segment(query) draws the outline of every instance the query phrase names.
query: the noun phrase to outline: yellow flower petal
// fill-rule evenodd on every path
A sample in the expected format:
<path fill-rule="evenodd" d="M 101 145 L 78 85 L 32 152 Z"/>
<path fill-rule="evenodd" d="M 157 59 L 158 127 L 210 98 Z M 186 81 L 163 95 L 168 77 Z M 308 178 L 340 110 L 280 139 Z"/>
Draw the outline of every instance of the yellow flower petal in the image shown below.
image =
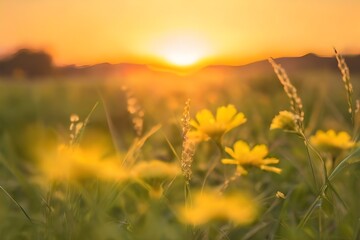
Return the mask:
<path fill-rule="evenodd" d="M 273 158 L 267 158 L 262 161 L 264 164 L 275 164 L 279 163 L 279 159 Z"/>
<path fill-rule="evenodd" d="M 205 109 L 201 111 L 197 114 L 196 115 L 196 119 L 201 127 L 201 125 L 207 125 L 210 123 L 216 122 L 215 121 L 213 114 L 209 111 L 209 110 Z"/>
<path fill-rule="evenodd" d="M 261 164 L 260 169 L 263 170 L 273 172 L 279 174 L 283 171 L 279 168 L 270 166 L 262 165 Z"/>
<path fill-rule="evenodd" d="M 256 157 L 259 158 L 263 158 L 268 154 L 268 150 L 267 146 L 266 146 L 262 144 L 263 145 L 259 145 L 255 146 L 252 150 L 252 154 Z"/>
<path fill-rule="evenodd" d="M 220 161 L 224 164 L 232 164 L 236 165 L 238 162 L 236 160 L 232 159 L 223 159 Z"/>
<path fill-rule="evenodd" d="M 237 113 L 236 109 L 232 104 L 227 106 L 223 106 L 218 108 L 216 113 L 216 117 L 207 109 L 202 110 L 196 114 L 195 120 L 190 120 L 190 125 L 194 128 L 193 132 L 199 132 L 196 134 L 193 133 L 189 135 L 192 136 L 198 141 L 205 141 L 211 138 L 216 141 L 220 140 L 224 134 L 236 127 L 240 125 L 246 121 L 245 117 L 243 113 Z"/>
<path fill-rule="evenodd" d="M 252 166 L 257 167 L 263 170 L 277 173 L 281 173 L 281 169 L 273 166 L 267 166 L 271 164 L 275 164 L 279 163 L 279 160 L 275 158 L 265 158 L 268 153 L 268 149 L 266 145 L 257 145 L 251 149 L 247 143 L 243 141 L 239 140 L 234 144 L 233 149 L 226 147 L 225 150 L 233 159 L 222 159 L 223 164 L 237 164 L 237 173 L 244 175 L 248 174 L 244 166 Z"/>
<path fill-rule="evenodd" d="M 227 107 L 223 106 L 218 108 L 217 110 L 216 117 L 216 121 L 222 123 L 226 124 L 230 122 L 233 118 L 235 115 L 237 111 L 235 107 L 232 105 L 228 105 Z"/>
<path fill-rule="evenodd" d="M 238 113 L 233 119 L 229 125 L 228 126 L 228 131 L 246 122 L 247 119 L 246 119 L 244 114 L 242 113 Z"/>
<path fill-rule="evenodd" d="M 286 111 L 280 111 L 278 115 L 274 117 L 270 126 L 270 130 L 276 129 L 280 129 L 293 131 L 297 129 L 296 128 L 295 116 L 292 112 Z"/>
<path fill-rule="evenodd" d="M 352 148 L 355 144 L 355 142 L 351 140 L 351 138 L 349 134 L 343 131 L 337 134 L 334 130 L 331 129 L 325 132 L 321 130 L 318 130 L 315 135 L 310 138 L 310 142 L 316 147 L 320 150 L 326 152 L 337 155 L 338 154 L 342 151 L 345 150 Z"/>
<path fill-rule="evenodd" d="M 245 170 L 245 167 L 244 169 L 241 165 L 237 165 L 236 172 L 240 175 L 247 175 L 248 173 L 249 172 Z"/>
<path fill-rule="evenodd" d="M 250 148 L 248 144 L 246 142 L 239 140 L 241 141 L 237 141 L 234 145 L 234 147 L 235 157 L 238 158 L 245 154 L 250 152 Z"/>
<path fill-rule="evenodd" d="M 225 147 L 225 152 L 229 154 L 231 157 L 236 158 L 236 154 L 235 154 L 234 150 L 228 147 Z"/>
<path fill-rule="evenodd" d="M 255 220 L 257 213 L 257 206 L 255 202 L 250 198 L 246 195 L 238 193 L 224 196 L 214 192 L 208 191 L 203 191 L 205 192 L 193 194 L 194 198 L 193 204 L 189 207 L 185 207 L 181 206 L 179 215 L 182 221 L 189 224 L 197 225 L 201 225 L 206 224 L 212 221 L 221 220 L 229 221 L 237 225 L 241 225 L 248 224 Z"/>

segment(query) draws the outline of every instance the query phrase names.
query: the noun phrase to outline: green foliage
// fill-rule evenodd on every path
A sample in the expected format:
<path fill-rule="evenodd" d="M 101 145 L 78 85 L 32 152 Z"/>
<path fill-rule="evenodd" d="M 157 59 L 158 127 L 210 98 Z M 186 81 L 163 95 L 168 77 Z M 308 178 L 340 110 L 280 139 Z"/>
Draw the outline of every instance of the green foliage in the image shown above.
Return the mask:
<path fill-rule="evenodd" d="M 307 148 L 302 137 L 269 129 L 271 121 L 278 112 L 289 107 L 289 103 L 280 85 L 274 77 L 265 76 L 249 80 L 227 80 L 220 86 L 203 86 L 194 96 L 184 91 L 156 95 L 144 92 L 141 87 L 134 86 L 134 93 L 145 112 L 143 136 L 138 138 L 132 127 L 131 117 L 127 111 L 126 97 L 117 82 L 77 81 L 17 82 L 0 82 L 0 239 L 102 239 L 107 240 L 114 239 L 356 239 L 360 234 L 360 204 L 358 200 L 360 189 L 359 145 L 339 156 L 334 167 L 324 173 L 324 156 L 311 146 Z M 98 178 L 85 178 L 75 182 L 65 181 L 48 182 L 40 177 L 39 168 L 42 158 L 50 155 L 50 149 L 69 142 L 69 116 L 75 112 L 83 121 L 92 112 L 79 140 L 80 148 L 93 149 L 101 146 L 103 158 L 115 155 L 125 165 L 132 165 L 147 159 L 159 159 L 167 163 L 178 162 L 179 166 L 183 140 L 180 121 L 184 103 L 189 96 L 192 100 L 190 108 L 192 117 L 201 108 L 215 109 L 223 104 L 234 104 L 248 119 L 246 124 L 227 133 L 220 144 L 212 141 L 198 143 L 194 157 L 191 180 L 188 185 L 181 174 L 172 178 L 131 181 L 111 181 Z M 354 127 L 347 111 L 348 105 L 338 73 L 310 72 L 291 76 L 303 101 L 305 116 L 305 135 L 310 136 L 318 129 L 332 129 L 351 132 Z M 192 205 L 193 193 L 204 185 L 218 192 L 230 178 L 228 185 L 223 189 L 224 193 L 245 192 L 259 205 L 259 212 L 255 221 L 247 225 L 236 225 L 223 219 L 199 226 L 183 223 L 179 207 Z M 247 141 L 251 146 L 266 144 L 272 157 L 280 158 L 281 175 L 254 168 L 250 169 L 249 174 L 231 179 L 236 169 L 231 165 L 220 165 L 224 154 L 222 148 L 231 146 L 238 140 Z M 352 76 L 354 89 L 358 89 L 360 76 Z M 286 199 L 275 198 L 277 190 L 285 193 Z M 211 93 L 217 104 L 204 96 Z M 100 102 L 95 110 L 91 110 L 96 102 Z M 358 92 L 354 91 L 354 98 L 359 98 Z M 308 159 L 313 165 L 313 172 Z"/>

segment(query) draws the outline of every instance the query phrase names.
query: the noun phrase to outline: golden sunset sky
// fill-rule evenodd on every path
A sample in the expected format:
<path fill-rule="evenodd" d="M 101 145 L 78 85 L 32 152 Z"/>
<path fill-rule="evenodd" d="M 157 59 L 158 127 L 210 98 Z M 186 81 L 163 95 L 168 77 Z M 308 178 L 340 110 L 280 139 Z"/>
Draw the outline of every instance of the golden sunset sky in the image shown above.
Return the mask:
<path fill-rule="evenodd" d="M 28 47 L 48 50 L 53 56 L 56 64 L 92 64 L 102 62 L 120 63 L 125 62 L 133 63 L 182 65 L 193 64 L 225 64 L 238 65 L 269 57 L 290 56 L 297 56 L 312 52 L 322 55 L 332 55 L 334 46 L 343 54 L 360 54 L 360 0 L 354 0 L 194 0 L 77 0 L 1 0 L 0 5 L 0 57 L 21 47 Z"/>

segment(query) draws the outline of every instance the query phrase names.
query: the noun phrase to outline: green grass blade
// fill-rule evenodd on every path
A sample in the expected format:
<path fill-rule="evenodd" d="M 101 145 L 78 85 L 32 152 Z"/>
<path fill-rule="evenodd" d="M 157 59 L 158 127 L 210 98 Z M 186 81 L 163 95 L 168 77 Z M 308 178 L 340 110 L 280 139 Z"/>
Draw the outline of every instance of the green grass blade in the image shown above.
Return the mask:
<path fill-rule="evenodd" d="M 316 208 L 321 200 L 321 195 L 319 195 L 311 205 L 307 211 L 305 215 L 302 219 L 298 225 L 299 228 L 303 228 L 309 219 L 313 212 Z"/>
<path fill-rule="evenodd" d="M 136 138 L 128 151 L 122 162 L 122 166 L 124 166 L 126 164 L 130 165 L 134 163 L 136 156 L 135 158 L 136 153 L 140 150 L 148 138 L 149 138 L 154 134 L 161 128 L 161 124 L 158 124 L 153 127 L 145 134 L 140 138 Z"/>
<path fill-rule="evenodd" d="M 355 240 L 358 240 L 360 237 L 360 217 L 357 222 L 356 229 L 355 227 L 353 238 L 351 239 Z"/>
<path fill-rule="evenodd" d="M 351 165 L 348 161 L 359 152 L 360 152 L 360 148 L 358 148 L 355 150 L 345 158 L 340 163 L 332 172 L 329 176 L 330 177 L 326 177 L 326 181 L 324 185 L 322 187 L 316 199 L 315 200 L 311 205 L 303 218 L 300 222 L 298 226 L 299 227 L 303 227 L 306 223 L 317 205 L 317 204 L 321 199 L 322 193 L 323 195 L 328 187 L 329 187 L 333 189 L 333 191 L 344 205 L 346 208 L 346 204 L 335 190 L 331 183 L 331 182 L 343 169 L 349 165 Z"/>
<path fill-rule="evenodd" d="M 30 217 L 25 210 L 11 195 L 1 186 L 0 187 L 0 188 L 11 201 L 19 207 L 19 208 L 30 222 L 33 223 L 32 219 Z"/>
<path fill-rule="evenodd" d="M 173 145 L 165 134 L 163 132 L 163 135 L 167 143 L 174 155 L 178 160 L 179 162 L 181 159 L 177 153 Z"/>
<path fill-rule="evenodd" d="M 329 177 L 329 179 L 330 181 L 334 179 L 343 169 L 349 165 L 350 165 L 348 161 L 353 157 L 360 152 L 360 148 L 357 148 L 341 161 L 332 172 Z"/>

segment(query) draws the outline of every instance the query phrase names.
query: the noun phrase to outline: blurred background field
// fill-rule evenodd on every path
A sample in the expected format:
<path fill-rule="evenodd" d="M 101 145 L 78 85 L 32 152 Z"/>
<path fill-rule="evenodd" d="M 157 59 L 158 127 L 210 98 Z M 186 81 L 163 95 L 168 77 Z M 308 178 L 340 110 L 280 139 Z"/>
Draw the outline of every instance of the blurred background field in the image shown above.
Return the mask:
<path fill-rule="evenodd" d="M 221 105 L 234 104 L 248 119 L 246 124 L 230 132 L 224 140 L 224 146 L 232 146 L 235 140 L 242 139 L 253 145 L 260 143 L 268 145 L 272 155 L 280 159 L 281 175 L 256 171 L 230 185 L 229 190 L 247 190 L 262 204 L 261 216 L 253 224 L 230 230 L 218 229 L 221 234 L 223 230 L 228 239 L 300 239 L 317 239 L 318 220 L 312 216 L 306 228 L 300 230 L 296 226 L 315 196 L 311 189 L 311 178 L 305 149 L 299 138 L 276 131 L 269 131 L 270 122 L 278 112 L 290 108 L 288 100 L 270 65 L 246 75 L 235 67 L 218 67 L 202 70 L 193 76 L 147 70 L 115 75 L 49 76 L 40 78 L 12 77 L 3 77 L 0 82 L 0 184 L 34 221 L 30 223 L 15 203 L 5 194 L 0 194 L 0 233 L 3 239 L 66 239 L 116 239 L 148 239 L 149 234 L 156 239 L 185 239 L 191 236 L 195 239 L 206 239 L 205 233 L 189 233 L 189 229 L 180 223 L 175 216 L 173 203 L 184 202 L 183 181 L 181 174 L 177 177 L 162 199 L 158 200 L 141 191 L 132 202 L 121 195 L 130 187 L 111 183 L 100 183 L 92 179 L 87 184 L 68 191 L 78 192 L 68 198 L 56 195 L 47 202 L 49 192 L 44 191 L 42 185 L 49 187 L 49 183 L 43 182 L 39 184 L 36 179 L 40 158 L 47 156 L 60 144 L 67 144 L 70 139 L 69 134 L 70 116 L 75 113 L 83 121 L 97 102 L 97 107 L 91 115 L 80 142 L 81 148 L 101 151 L 102 156 L 118 155 L 120 159 L 125 157 L 136 137 L 127 108 L 127 93 L 131 92 L 137 99 L 144 112 L 144 131 L 148 131 L 158 123 L 162 127 L 146 141 L 140 152 L 139 159 L 158 159 L 167 162 L 178 162 L 174 151 L 180 154 L 182 144 L 181 119 L 186 99 L 191 98 L 191 115 L 204 108 L 214 111 Z M 335 68 L 313 69 L 289 66 L 288 74 L 304 103 L 306 130 L 309 135 L 320 129 L 332 129 L 351 132 L 351 123 L 348 117 L 346 95 L 340 72 L 336 68 L 336 60 L 332 59 Z M 339 175 L 334 185 L 347 204 L 348 210 L 333 199 L 324 204 L 326 224 L 323 233 L 324 239 L 351 239 L 359 229 L 360 206 L 358 202 L 360 167 L 356 164 Z M 214 143 L 200 143 L 194 157 L 194 186 L 199 186 L 210 162 L 219 157 Z M 356 98 L 359 99 L 360 76 L 356 71 L 351 76 Z M 274 196 L 277 191 L 283 191 L 288 197 L 283 202 Z M 282 67 L 288 68 L 285 59 Z M 127 92 L 122 89 L 127 86 Z"/>

